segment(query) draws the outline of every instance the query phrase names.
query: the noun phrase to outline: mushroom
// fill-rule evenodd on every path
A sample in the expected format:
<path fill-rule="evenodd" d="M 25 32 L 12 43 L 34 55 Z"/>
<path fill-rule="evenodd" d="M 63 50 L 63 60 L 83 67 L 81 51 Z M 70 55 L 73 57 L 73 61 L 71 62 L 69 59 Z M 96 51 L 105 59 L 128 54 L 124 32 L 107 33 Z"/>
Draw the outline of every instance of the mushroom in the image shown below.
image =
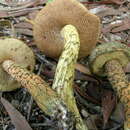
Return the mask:
<path fill-rule="evenodd" d="M 2 66 L 7 73 L 9 74 L 15 79 L 19 82 L 20 82 L 23 87 L 27 88 L 27 89 L 31 94 L 33 98 L 41 109 L 52 118 L 57 120 L 59 125 L 63 128 L 60 129 L 70 130 L 75 124 L 75 122 L 73 120 L 73 116 L 70 112 L 66 106 L 66 105 L 61 99 L 56 92 L 51 89 L 48 84 L 37 75 L 36 75 L 24 68 L 20 66 L 11 60 L 7 60 L 3 62 Z"/>
<path fill-rule="evenodd" d="M 122 103 L 124 104 L 125 108 L 125 114 L 126 120 L 124 123 L 124 129 L 126 130 L 130 130 L 130 86 L 127 78 L 124 71 L 123 72 L 123 67 L 125 67 L 128 63 L 130 60 L 130 47 L 129 49 L 126 45 L 118 43 L 119 42 L 113 42 L 111 43 L 107 43 L 99 45 L 98 47 L 93 50 L 91 54 L 89 60 L 90 58 L 89 65 L 90 63 L 90 68 L 93 73 L 99 75 L 99 76 L 103 76 L 107 75 L 108 79 L 112 85 L 115 91 L 116 91 L 119 98 Z"/>
<path fill-rule="evenodd" d="M 51 89 L 46 82 L 42 80 L 39 76 L 36 75 L 31 72 L 33 69 L 35 64 L 34 55 L 31 49 L 25 44 L 21 41 L 17 39 L 11 38 L 3 38 L 5 39 L 0 39 L 0 64 L 1 62 L 0 69 L 0 91 L 11 91 L 21 86 L 21 85 L 26 88 L 27 88 L 30 93 L 39 106 L 44 112 L 59 121 L 57 122 L 60 123 L 63 129 L 68 129 L 74 125 L 73 123 L 73 116 L 68 110 L 65 103 L 63 102 L 56 92 Z"/>
<path fill-rule="evenodd" d="M 64 48 L 62 53 L 59 59 L 56 70 L 55 76 L 52 87 L 60 96 L 66 104 L 68 108 L 73 114 L 75 118 L 76 122 L 76 129 L 79 130 L 86 130 L 88 129 L 86 125 L 84 123 L 79 113 L 79 111 L 77 107 L 74 95 L 73 86 L 74 75 L 75 69 L 75 65 L 77 61 L 79 52 L 80 44 L 79 35 L 77 29 L 72 25 L 67 25 L 62 29 L 61 34 L 63 38 L 64 36 Z"/>
<path fill-rule="evenodd" d="M 61 34 L 63 36 L 65 44 L 64 49 L 58 63 L 57 69 L 54 82 L 52 88 L 56 90 L 57 91 L 52 90 L 40 77 L 33 74 L 15 64 L 13 61 L 7 60 L 3 62 L 3 67 L 6 72 L 7 72 L 14 78 L 18 81 L 25 87 L 26 87 L 42 110 L 52 117 L 61 117 L 61 118 L 57 120 L 62 123 L 63 127 L 67 127 L 67 129 L 69 130 L 73 128 L 68 128 L 71 124 L 76 125 L 76 130 L 87 130 L 87 126 L 84 123 L 79 113 L 74 96 L 72 84 L 73 84 L 75 63 L 76 63 L 78 56 L 79 49 L 80 45 L 79 36 L 77 31 L 75 27 L 71 25 L 67 25 L 62 29 Z"/>
<path fill-rule="evenodd" d="M 76 0 L 69 0 L 69 2 L 66 0 L 54 0 L 46 5 L 37 15 L 33 23 L 34 23 L 33 29 L 35 30 L 33 31 L 35 42 L 40 49 L 40 50 L 44 52 L 44 54 L 53 58 L 58 58 L 61 54 L 63 50 L 64 45 L 63 38 L 60 33 L 62 29 L 65 25 L 70 24 L 76 27 L 78 31 L 80 39 L 80 44 L 79 58 L 83 57 L 88 55 L 95 46 L 100 32 L 100 22 L 99 18 L 95 15 L 90 13 L 83 5 Z"/>
<path fill-rule="evenodd" d="M 11 38 L 2 38 L 4 39 L 0 39 L 0 63 L 2 64 L 3 62 L 7 60 L 11 60 L 14 61 L 14 62 L 19 64 L 23 67 L 29 70 L 30 71 L 32 71 L 34 68 L 35 62 L 34 55 L 31 49 L 25 44 L 21 41 L 17 39 Z M 0 91 L 11 91 L 15 89 L 20 87 L 21 85 L 9 75 L 5 72 L 1 64 L 0 66 Z"/>

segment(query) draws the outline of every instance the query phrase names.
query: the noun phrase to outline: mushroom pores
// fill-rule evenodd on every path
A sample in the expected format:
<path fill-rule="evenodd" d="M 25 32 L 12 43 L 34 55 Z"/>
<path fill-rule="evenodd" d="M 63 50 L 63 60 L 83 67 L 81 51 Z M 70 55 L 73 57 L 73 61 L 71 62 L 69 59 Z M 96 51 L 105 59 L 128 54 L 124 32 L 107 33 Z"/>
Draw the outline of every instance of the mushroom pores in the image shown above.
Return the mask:
<path fill-rule="evenodd" d="M 3 39 L 0 39 L 0 91 L 11 91 L 15 89 L 20 87 L 21 85 L 16 81 L 9 75 L 6 73 L 2 67 L 2 63 L 6 60 L 11 60 L 18 64 L 24 68 L 30 71 L 32 71 L 34 69 L 35 61 L 34 55 L 32 51 L 26 44 L 21 41 L 17 39 L 11 38 L 7 38 Z"/>
<path fill-rule="evenodd" d="M 100 22 L 99 18 L 95 15 L 90 13 L 82 4 L 75 0 L 69 0 L 69 2 L 66 0 L 54 0 L 54 1 L 46 5 L 37 15 L 34 21 L 35 25 L 34 23 L 33 31 L 35 42 L 38 47 L 45 55 L 55 58 L 59 57 L 63 49 L 64 44 L 63 39 L 60 33 L 60 32 L 65 25 L 70 24 L 76 27 L 78 31 L 80 39 L 80 45 L 79 58 L 86 56 L 87 56 L 96 45 L 96 43 L 100 33 Z"/>

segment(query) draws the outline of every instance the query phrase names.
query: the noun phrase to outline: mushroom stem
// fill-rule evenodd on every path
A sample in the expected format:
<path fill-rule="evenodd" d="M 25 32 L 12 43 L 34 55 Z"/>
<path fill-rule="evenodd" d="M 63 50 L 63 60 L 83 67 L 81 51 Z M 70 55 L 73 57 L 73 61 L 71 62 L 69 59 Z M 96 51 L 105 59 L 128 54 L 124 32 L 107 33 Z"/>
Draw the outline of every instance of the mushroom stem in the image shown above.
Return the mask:
<path fill-rule="evenodd" d="M 76 103 L 75 96 L 74 98 L 73 85 L 74 75 L 75 65 L 77 61 L 80 44 L 79 37 L 77 30 L 74 26 L 70 25 L 67 25 L 62 29 L 61 34 L 64 40 L 65 46 L 64 44 L 64 49 L 59 59 L 58 65 L 57 66 L 54 80 L 52 88 L 55 89 L 60 96 L 65 102 L 67 105 L 68 109 L 72 112 L 75 117 L 76 123 L 76 129 L 79 130 L 86 130 L 88 129 L 83 122 L 83 121 L 79 113 Z"/>
<path fill-rule="evenodd" d="M 126 121 L 124 123 L 124 130 L 130 130 L 130 85 L 128 81 L 127 77 L 124 72 L 122 67 L 118 61 L 116 60 L 112 60 L 108 61 L 105 65 L 105 68 L 108 78 L 114 89 L 117 93 L 119 98 L 120 98 L 120 100 L 124 105 L 125 109 L 125 113 Z"/>
<path fill-rule="evenodd" d="M 68 109 L 64 103 L 59 97 L 56 92 L 51 89 L 45 81 L 44 81 L 38 76 L 30 72 L 16 64 L 12 61 L 11 60 L 8 60 L 4 61 L 2 65 L 3 65 L 4 70 L 7 72 L 14 78 L 22 84 L 22 86 L 23 86 L 28 89 L 29 93 L 30 92 L 34 99 L 37 103 L 40 108 L 47 114 L 52 117 L 53 117 L 58 120 L 58 121 L 64 129 L 70 130 L 70 127 L 72 127 L 74 122 L 72 121 L 74 117 L 72 119 L 72 116 L 70 112 L 68 112 Z"/>

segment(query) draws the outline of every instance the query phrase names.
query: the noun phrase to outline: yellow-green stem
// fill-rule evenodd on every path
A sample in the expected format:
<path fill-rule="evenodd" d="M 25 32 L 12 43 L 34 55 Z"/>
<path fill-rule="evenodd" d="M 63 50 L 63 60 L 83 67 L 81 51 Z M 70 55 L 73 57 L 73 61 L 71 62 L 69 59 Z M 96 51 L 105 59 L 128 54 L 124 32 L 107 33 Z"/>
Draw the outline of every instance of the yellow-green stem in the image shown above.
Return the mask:
<path fill-rule="evenodd" d="M 54 80 L 52 88 L 57 91 L 57 92 L 60 96 L 65 102 L 70 111 L 74 114 L 76 122 L 76 129 L 79 130 L 87 130 L 87 128 L 83 122 L 83 121 L 79 113 L 76 103 L 75 96 L 74 98 L 73 85 L 74 75 L 75 65 L 77 61 L 79 49 L 80 47 L 80 43 L 79 36 L 77 30 L 74 26 L 70 25 L 67 25 L 62 29 L 61 34 L 64 40 L 64 44 L 65 43 L 63 51 L 59 59 L 58 65 L 57 66 Z"/>
<path fill-rule="evenodd" d="M 105 66 L 105 67 L 107 74 L 108 78 L 114 89 L 117 93 L 120 100 L 124 105 L 125 109 L 125 117 L 126 119 L 124 123 L 124 129 L 126 130 L 130 130 L 130 85 L 126 76 L 123 70 L 121 65 L 120 64 L 117 60 L 112 60 L 108 62 L 107 62 Z"/>

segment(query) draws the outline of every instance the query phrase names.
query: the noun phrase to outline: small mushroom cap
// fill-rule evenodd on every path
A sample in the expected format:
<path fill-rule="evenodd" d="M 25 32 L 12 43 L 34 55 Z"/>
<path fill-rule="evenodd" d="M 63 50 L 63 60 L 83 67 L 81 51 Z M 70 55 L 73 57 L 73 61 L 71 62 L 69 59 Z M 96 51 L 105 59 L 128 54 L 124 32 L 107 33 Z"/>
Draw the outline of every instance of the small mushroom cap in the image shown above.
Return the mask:
<path fill-rule="evenodd" d="M 80 39 L 80 44 L 81 42 L 79 56 L 80 58 L 88 55 L 93 48 L 95 47 L 100 31 L 100 22 L 99 18 L 95 15 L 90 13 L 87 9 L 86 7 L 85 7 L 80 3 L 76 0 L 68 0 L 70 1 L 64 0 L 54 0 L 54 1 L 46 5 L 38 14 L 35 19 L 34 23 L 34 38 L 38 47 L 43 51 L 45 55 L 55 58 L 58 58 L 60 55 L 63 49 L 64 44 L 63 39 L 60 33 L 62 29 L 65 25 L 70 24 L 76 27 L 78 31 Z"/>
<path fill-rule="evenodd" d="M 124 67 L 129 63 L 130 59 L 130 48 L 123 44 L 117 42 L 114 42 L 110 43 L 105 43 L 98 46 L 93 50 L 89 58 L 89 65 L 92 72 L 92 73 L 96 74 L 100 76 L 104 76 L 106 75 L 105 72 L 104 66 L 106 62 L 111 61 L 109 60 L 114 60 L 114 59 L 118 61 L 122 66 L 123 67 Z"/>
<path fill-rule="evenodd" d="M 18 82 L 14 80 L 11 76 L 6 73 L 2 67 L 2 65 L 3 61 L 7 60 L 11 60 L 15 62 L 25 68 L 29 70 L 30 71 L 32 71 L 34 69 L 35 61 L 34 55 L 31 49 L 25 44 L 21 41 L 17 39 L 11 38 L 7 38 L 3 39 L 0 39 L 0 91 L 10 91 L 15 89 L 21 86 Z"/>

